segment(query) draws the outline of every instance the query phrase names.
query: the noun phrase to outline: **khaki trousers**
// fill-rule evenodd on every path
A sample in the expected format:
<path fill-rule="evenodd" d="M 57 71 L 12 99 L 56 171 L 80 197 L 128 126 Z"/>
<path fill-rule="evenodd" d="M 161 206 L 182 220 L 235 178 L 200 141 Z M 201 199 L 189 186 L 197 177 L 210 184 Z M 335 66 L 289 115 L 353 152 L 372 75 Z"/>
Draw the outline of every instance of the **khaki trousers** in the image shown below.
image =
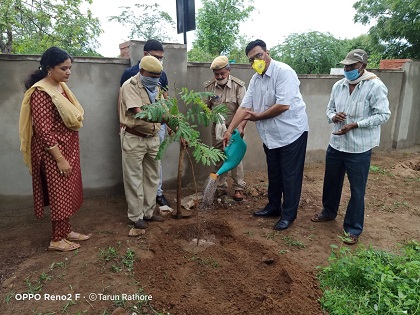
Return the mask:
<path fill-rule="evenodd" d="M 146 138 L 133 135 L 122 129 L 120 135 L 121 141 L 123 177 L 125 194 L 128 207 L 128 218 L 135 223 L 138 219 L 151 218 L 153 214 L 156 204 L 156 197 L 159 181 L 159 161 L 155 159 L 159 149 L 160 141 L 158 135 Z"/>

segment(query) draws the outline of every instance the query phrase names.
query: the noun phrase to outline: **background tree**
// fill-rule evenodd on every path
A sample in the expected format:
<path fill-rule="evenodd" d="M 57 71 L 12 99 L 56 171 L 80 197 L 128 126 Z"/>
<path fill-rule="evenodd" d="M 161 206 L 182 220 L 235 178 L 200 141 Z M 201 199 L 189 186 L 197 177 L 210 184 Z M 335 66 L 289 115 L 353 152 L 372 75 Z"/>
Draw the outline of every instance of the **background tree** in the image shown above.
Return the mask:
<path fill-rule="evenodd" d="M 109 21 L 116 21 L 125 26 L 131 27 L 129 36 L 131 40 L 135 38 L 142 40 L 155 39 L 161 41 L 172 41 L 173 39 L 169 36 L 167 31 L 171 30 L 175 31 L 175 23 L 171 17 L 167 12 L 160 10 L 159 4 L 156 3 L 152 4 L 134 4 L 135 9 L 125 6 L 119 8 L 123 9 L 119 16 L 109 16 Z"/>
<path fill-rule="evenodd" d="M 383 58 L 407 58 L 420 59 L 420 0 L 361 0 L 356 2 L 353 6 L 356 10 L 354 21 L 359 22 L 365 25 L 370 23 L 372 19 L 376 20 L 376 24 L 370 28 L 369 33 L 372 37 L 376 39 L 377 43 L 385 44 L 385 50 L 383 54 Z"/>
<path fill-rule="evenodd" d="M 41 53 L 51 46 L 58 46 L 73 55 L 84 56 L 100 55 L 94 51 L 99 45 L 96 38 L 101 34 L 100 24 L 99 19 L 93 17 L 90 9 L 85 13 L 81 13 L 80 9 L 83 3 L 91 4 L 93 0 L 64 0 L 60 1 L 52 0 L 0 0 L 0 48 L 2 53 L 37 54 Z"/>
<path fill-rule="evenodd" d="M 245 36 L 243 36 L 239 35 L 235 44 L 230 50 L 228 56 L 229 60 L 233 61 L 236 63 L 249 64 L 249 60 L 245 53 L 245 49 L 248 43 L 253 41 Z"/>
<path fill-rule="evenodd" d="M 245 53 L 245 47 L 251 40 L 243 36 L 238 36 L 236 43 L 231 47 L 230 51 L 226 55 L 230 62 L 239 63 L 248 63 L 248 59 Z M 212 54 L 198 46 L 197 42 L 193 42 L 193 48 L 188 51 L 188 62 L 211 62 L 220 54 Z"/>
<path fill-rule="evenodd" d="M 192 49 L 190 49 L 187 53 L 187 57 L 189 62 L 211 62 L 218 55 L 213 55 L 207 51 L 198 46 L 196 42 L 194 42 L 193 45 Z"/>
<path fill-rule="evenodd" d="M 217 56 L 221 54 L 229 54 L 230 50 L 235 47 L 240 30 L 239 29 L 239 24 L 247 19 L 250 15 L 254 8 L 252 0 L 202 0 L 203 7 L 198 10 L 196 21 L 196 33 L 197 39 L 195 43 L 196 47 L 200 47 L 204 51 L 213 56 Z"/>
<path fill-rule="evenodd" d="M 322 33 L 314 31 L 306 33 L 292 33 L 284 40 L 284 44 L 280 44 L 269 50 L 273 58 L 286 63 L 292 67 L 298 74 L 323 74 L 330 73 L 330 68 L 337 67 L 337 64 L 348 52 L 345 45 L 343 45 L 343 41 L 334 37 L 329 33 Z"/>

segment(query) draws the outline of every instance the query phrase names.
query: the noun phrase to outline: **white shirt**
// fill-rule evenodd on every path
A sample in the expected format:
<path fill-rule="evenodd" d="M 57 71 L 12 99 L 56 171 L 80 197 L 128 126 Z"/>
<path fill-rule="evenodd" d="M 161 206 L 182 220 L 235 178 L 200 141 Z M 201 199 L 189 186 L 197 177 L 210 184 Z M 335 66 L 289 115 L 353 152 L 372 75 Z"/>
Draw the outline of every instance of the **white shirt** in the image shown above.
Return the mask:
<path fill-rule="evenodd" d="M 358 82 L 351 95 L 349 91 L 349 85 L 346 79 L 342 79 L 334 84 L 326 112 L 329 123 L 333 123 L 332 118 L 338 112 L 345 112 L 347 115 L 346 121 L 339 123 L 335 123 L 333 127 L 333 132 L 337 132 L 342 127 L 346 124 L 354 122 L 358 123 L 358 128 L 350 130 L 347 134 L 341 135 L 331 135 L 329 144 L 336 150 L 349 153 L 363 153 L 379 145 L 380 141 L 380 125 L 388 121 L 391 114 L 389 107 L 389 102 L 387 97 L 388 91 L 386 87 L 379 78 Z"/>
<path fill-rule="evenodd" d="M 240 106 L 251 110 L 258 113 L 263 112 L 275 104 L 290 105 L 289 109 L 278 116 L 264 120 L 256 121 L 256 126 L 259 134 L 264 144 L 270 149 L 282 147 L 292 143 L 300 137 L 302 133 L 309 130 L 306 106 L 299 89 L 300 83 L 295 71 L 291 67 L 284 63 L 276 61 L 272 59 L 266 72 L 262 75 L 254 74 L 250 82 L 249 87 Z"/>

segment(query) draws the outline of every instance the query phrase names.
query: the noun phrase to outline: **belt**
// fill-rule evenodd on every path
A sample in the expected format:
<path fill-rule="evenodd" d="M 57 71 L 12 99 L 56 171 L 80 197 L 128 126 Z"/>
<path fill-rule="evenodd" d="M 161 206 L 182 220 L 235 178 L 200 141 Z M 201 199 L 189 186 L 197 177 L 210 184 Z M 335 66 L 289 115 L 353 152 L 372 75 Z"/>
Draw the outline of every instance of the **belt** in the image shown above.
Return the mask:
<path fill-rule="evenodd" d="M 125 131 L 133 135 L 140 136 L 138 137 L 147 138 L 155 136 L 153 135 L 149 135 L 139 132 L 132 128 L 126 126 L 125 129 Z"/>

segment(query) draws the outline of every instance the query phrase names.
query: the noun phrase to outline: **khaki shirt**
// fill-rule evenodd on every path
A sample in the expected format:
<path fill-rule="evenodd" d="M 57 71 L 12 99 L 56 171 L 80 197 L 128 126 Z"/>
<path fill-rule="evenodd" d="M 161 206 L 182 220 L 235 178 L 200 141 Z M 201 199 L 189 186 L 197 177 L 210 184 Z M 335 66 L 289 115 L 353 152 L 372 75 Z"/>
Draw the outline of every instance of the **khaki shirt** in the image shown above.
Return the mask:
<path fill-rule="evenodd" d="M 232 119 L 243 99 L 246 92 L 245 82 L 230 75 L 227 84 L 223 88 L 217 84 L 215 78 L 213 78 L 211 80 L 204 83 L 205 91 L 214 93 L 216 96 L 209 99 L 206 102 L 210 109 L 220 104 L 225 104 L 229 110 L 227 114 L 226 123 L 227 127 L 231 123 Z"/>
<path fill-rule="evenodd" d="M 141 83 L 139 75 L 138 74 L 125 82 L 120 89 L 119 108 L 119 116 L 120 124 L 132 128 L 141 133 L 148 135 L 156 135 L 160 128 L 161 124 L 149 122 L 139 119 L 134 118 L 135 113 L 129 109 L 143 106 L 151 103 L 150 99 L 145 87 Z M 163 96 L 159 89 L 156 99 L 157 100 L 163 99 Z"/>

